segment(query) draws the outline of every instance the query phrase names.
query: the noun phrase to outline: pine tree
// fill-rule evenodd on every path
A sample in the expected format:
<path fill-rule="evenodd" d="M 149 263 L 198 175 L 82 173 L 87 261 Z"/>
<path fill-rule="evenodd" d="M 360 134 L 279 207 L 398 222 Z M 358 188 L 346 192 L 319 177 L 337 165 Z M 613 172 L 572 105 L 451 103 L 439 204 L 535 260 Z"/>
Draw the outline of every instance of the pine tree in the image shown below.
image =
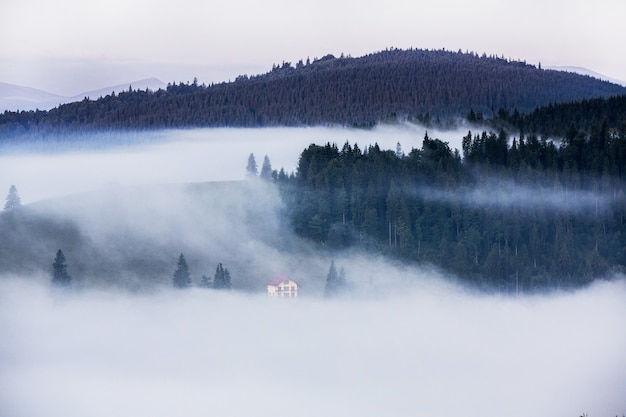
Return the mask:
<path fill-rule="evenodd" d="M 53 270 L 52 275 L 52 284 L 58 286 L 63 287 L 70 286 L 72 278 L 67 271 L 66 259 L 62 251 L 59 249 L 57 253 L 53 264 L 52 265 Z"/>
<path fill-rule="evenodd" d="M 258 169 L 257 165 L 256 160 L 253 153 L 251 153 L 248 159 L 248 161 L 246 169 L 246 176 L 249 177 L 256 177 L 258 174 Z"/>
<path fill-rule="evenodd" d="M 346 276 L 344 268 L 343 269 L 343 265 L 340 269 L 338 279 L 339 286 L 342 290 L 345 289 L 346 285 L 346 280 L 345 276 Z"/>
<path fill-rule="evenodd" d="M 345 272 L 342 267 L 339 273 L 338 273 L 333 260 L 331 262 L 330 268 L 327 276 L 325 289 L 324 293 L 326 297 L 331 297 L 337 295 L 343 291 L 345 287 Z"/>
<path fill-rule="evenodd" d="M 218 289 L 230 289 L 232 285 L 229 270 L 223 267 L 222 262 L 217 265 L 216 271 L 213 282 L 213 288 Z"/>
<path fill-rule="evenodd" d="M 174 287 L 179 288 L 186 288 L 190 286 L 191 282 L 190 274 L 188 266 L 185 258 L 183 254 L 181 253 L 178 260 L 177 264 L 177 268 L 173 276 L 173 283 Z"/>
<path fill-rule="evenodd" d="M 265 155 L 260 174 L 260 178 L 265 180 L 269 180 L 272 179 L 272 169 L 270 161 L 267 155 Z"/>
<path fill-rule="evenodd" d="M 6 198 L 6 202 L 4 208 L 6 210 L 11 210 L 17 208 L 21 206 L 21 200 L 18 193 L 16 188 L 15 185 L 11 185 L 10 188 L 9 192 Z"/>

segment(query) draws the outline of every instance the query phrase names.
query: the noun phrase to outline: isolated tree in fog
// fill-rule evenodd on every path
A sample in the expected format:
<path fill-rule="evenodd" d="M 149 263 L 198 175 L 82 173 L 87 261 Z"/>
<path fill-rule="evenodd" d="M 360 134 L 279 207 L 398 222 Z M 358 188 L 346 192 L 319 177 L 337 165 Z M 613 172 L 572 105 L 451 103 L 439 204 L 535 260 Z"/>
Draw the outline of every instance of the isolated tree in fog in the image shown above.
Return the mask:
<path fill-rule="evenodd" d="M 272 178 L 272 167 L 269 159 L 267 155 L 265 155 L 260 174 L 260 178 L 264 179 L 265 180 L 271 180 Z"/>
<path fill-rule="evenodd" d="M 173 276 L 173 283 L 174 287 L 179 288 L 187 288 L 191 283 L 190 272 L 185 258 L 183 254 L 181 253 L 178 260 L 177 264 L 177 268 Z"/>
<path fill-rule="evenodd" d="M 246 169 L 246 176 L 249 177 L 256 177 L 258 174 L 258 167 L 253 153 L 251 153 L 248 159 L 248 161 Z"/>
<path fill-rule="evenodd" d="M 326 282 L 324 293 L 326 297 L 331 297 L 340 293 L 345 287 L 345 273 L 342 267 L 339 273 L 338 273 L 333 260 L 331 263 L 327 277 Z"/>
<path fill-rule="evenodd" d="M 217 267 L 213 282 L 213 288 L 218 289 L 230 289 L 232 285 L 229 270 L 223 267 L 222 263 L 219 263 Z"/>
<path fill-rule="evenodd" d="M 9 192 L 6 198 L 6 202 L 4 208 L 6 210 L 11 210 L 17 208 L 21 206 L 21 200 L 18 193 L 16 188 L 15 185 L 11 185 L 9 191 Z"/>
<path fill-rule="evenodd" d="M 54 261 L 52 265 L 53 269 L 52 276 L 52 281 L 53 285 L 60 286 L 70 286 L 72 278 L 67 271 L 66 259 L 62 251 L 59 249 L 57 253 Z"/>

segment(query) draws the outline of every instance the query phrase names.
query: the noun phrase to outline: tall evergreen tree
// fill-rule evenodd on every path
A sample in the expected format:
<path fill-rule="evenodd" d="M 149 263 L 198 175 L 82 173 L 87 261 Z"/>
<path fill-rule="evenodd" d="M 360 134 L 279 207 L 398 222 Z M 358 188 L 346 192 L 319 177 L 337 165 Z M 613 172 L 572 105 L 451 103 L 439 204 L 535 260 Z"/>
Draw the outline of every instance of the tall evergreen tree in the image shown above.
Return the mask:
<path fill-rule="evenodd" d="M 258 168 L 255 157 L 253 153 L 252 152 L 249 156 L 247 165 L 246 170 L 246 176 L 249 177 L 256 177 L 258 174 Z"/>
<path fill-rule="evenodd" d="M 59 249 L 57 252 L 55 259 L 52 265 L 53 270 L 52 273 L 52 284 L 58 286 L 63 287 L 70 286 L 72 278 L 67 271 L 66 259 L 62 251 Z"/>
<path fill-rule="evenodd" d="M 219 263 L 217 266 L 213 282 L 213 288 L 218 289 L 230 289 L 232 285 L 230 275 L 228 269 L 223 267 L 222 263 Z"/>
<path fill-rule="evenodd" d="M 324 293 L 326 297 L 330 297 L 335 296 L 341 293 L 345 288 L 345 272 L 342 267 L 338 274 L 334 261 L 331 261 L 331 263 L 327 277 L 326 282 Z"/>
<path fill-rule="evenodd" d="M 177 264 L 177 268 L 173 276 L 173 283 L 174 287 L 179 288 L 186 288 L 191 285 L 191 281 L 189 269 L 185 258 L 183 254 L 181 253 L 178 260 Z"/>
<path fill-rule="evenodd" d="M 260 174 L 260 178 L 266 180 L 271 180 L 272 178 L 272 167 L 269 159 L 267 155 L 265 155 Z"/>
<path fill-rule="evenodd" d="M 6 198 L 6 202 L 4 208 L 6 210 L 11 210 L 17 208 L 21 206 L 21 200 L 18 193 L 16 188 L 15 185 L 11 185 L 9 191 L 9 192 Z"/>

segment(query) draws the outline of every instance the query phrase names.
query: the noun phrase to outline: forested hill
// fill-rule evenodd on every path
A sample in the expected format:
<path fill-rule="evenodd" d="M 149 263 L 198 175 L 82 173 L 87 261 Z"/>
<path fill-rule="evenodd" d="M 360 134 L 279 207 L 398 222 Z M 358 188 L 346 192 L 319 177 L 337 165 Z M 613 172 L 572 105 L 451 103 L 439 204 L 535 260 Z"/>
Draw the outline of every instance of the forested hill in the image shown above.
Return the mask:
<path fill-rule="evenodd" d="M 395 150 L 383 150 L 375 145 L 362 150 L 356 145 L 311 145 L 302 152 L 295 176 L 278 175 L 295 232 L 329 250 L 355 248 L 378 252 L 409 262 L 433 264 L 479 286 L 510 291 L 534 291 L 547 288 L 566 287 L 575 288 L 589 283 L 595 279 L 626 272 L 626 133 L 615 134 L 601 128 L 594 128 L 591 135 L 577 135 L 556 144 L 533 135 L 516 138 L 509 145 L 507 133 L 469 133 L 462 139 L 463 155 L 450 149 L 447 143 L 425 136 L 422 149 L 413 149 L 405 155 L 400 146 Z"/>
<path fill-rule="evenodd" d="M 538 108 L 528 114 L 512 113 L 501 110 L 494 119 L 487 122 L 492 124 L 495 129 L 505 125 L 509 130 L 521 132 L 532 133 L 546 137 L 566 138 L 571 139 L 582 132 L 589 134 L 598 134 L 594 130 L 605 130 L 614 135 L 626 133 L 626 95 L 614 97 L 583 100 L 578 102 L 554 104 Z M 468 120 L 476 116 L 469 115 Z"/>
<path fill-rule="evenodd" d="M 626 88 L 586 76 L 537 68 L 522 62 L 461 52 L 391 49 L 357 58 L 328 56 L 296 63 L 284 62 L 265 74 L 252 76 L 240 75 L 235 81 L 207 86 L 194 83 L 168 85 L 167 89 L 154 92 L 133 90 L 100 98 L 63 105 L 49 111 L 7 112 L 0 116 L 0 136 L 7 137 L 14 134 L 76 131 L 100 129 L 147 129 L 222 126 L 252 127 L 281 125 L 286 126 L 336 124 L 351 126 L 368 126 L 396 116 L 423 122 L 466 116 L 470 110 L 487 116 L 499 110 L 529 112 L 542 105 L 626 94 Z"/>

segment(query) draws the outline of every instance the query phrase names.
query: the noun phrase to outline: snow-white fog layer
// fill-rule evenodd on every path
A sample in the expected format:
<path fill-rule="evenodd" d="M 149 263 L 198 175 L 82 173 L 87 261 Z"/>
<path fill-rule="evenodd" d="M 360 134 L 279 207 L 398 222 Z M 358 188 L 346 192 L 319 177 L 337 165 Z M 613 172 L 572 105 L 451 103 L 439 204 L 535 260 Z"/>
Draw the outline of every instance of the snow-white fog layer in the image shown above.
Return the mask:
<path fill-rule="evenodd" d="M 225 294 L 209 290 L 165 291 L 150 295 L 91 292 L 58 294 L 32 280 L 0 280 L 0 415 L 14 417 L 213 416 L 459 416 L 614 416 L 626 413 L 626 333 L 624 327 L 626 288 L 624 280 L 600 284 L 575 293 L 531 297 L 501 298 L 467 294 L 453 287 L 422 282 L 392 296 L 329 300 L 306 298 L 295 300 L 270 300 L 261 295 Z M 389 268 L 389 276 L 407 273 Z"/>
<path fill-rule="evenodd" d="M 105 135 L 90 136 L 87 145 L 76 143 L 75 150 L 67 142 L 31 145 L 25 150 L 24 145 L 7 147 L 0 152 L 0 192 L 9 190 L 11 184 L 16 185 L 22 199 L 26 203 L 52 197 L 99 189 L 111 184 L 130 185 L 233 180 L 243 179 L 249 154 L 253 152 L 260 171 L 264 156 L 268 156 L 274 169 L 284 168 L 287 173 L 295 171 L 300 153 L 312 143 L 320 145 L 330 142 L 341 148 L 345 142 L 357 143 L 361 149 L 376 143 L 383 149 L 395 149 L 398 141 L 407 154 L 412 147 L 421 148 L 426 129 L 415 125 L 406 124 L 394 127 L 381 127 L 370 130 L 334 128 L 199 129 L 191 130 L 176 130 L 145 134 L 150 142 L 131 146 L 127 144 L 135 138 L 141 140 L 143 135 L 134 135 L 129 139 Z M 461 148 L 460 141 L 467 132 L 428 130 L 428 135 L 449 142 L 451 148 Z M 110 142 L 122 142 L 127 145 L 114 146 Z"/>

